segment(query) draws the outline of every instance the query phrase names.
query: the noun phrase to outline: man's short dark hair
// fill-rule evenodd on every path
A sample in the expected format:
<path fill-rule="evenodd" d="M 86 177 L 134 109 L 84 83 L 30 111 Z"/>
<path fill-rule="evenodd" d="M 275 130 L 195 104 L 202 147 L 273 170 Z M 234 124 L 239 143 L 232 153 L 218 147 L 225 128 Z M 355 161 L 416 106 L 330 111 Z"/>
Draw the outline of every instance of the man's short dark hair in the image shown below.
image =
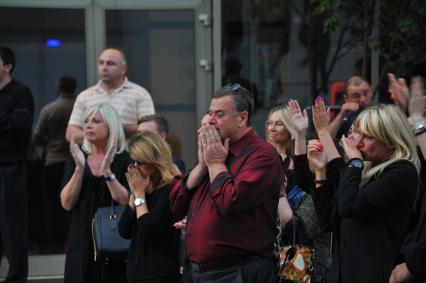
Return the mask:
<path fill-rule="evenodd" d="M 247 126 L 250 126 L 251 122 L 252 113 L 254 112 L 254 101 L 252 96 L 250 92 L 237 83 L 229 84 L 217 90 L 213 93 L 212 98 L 218 98 L 230 95 L 233 99 L 235 111 L 240 113 L 244 111 L 248 112 Z"/>
<path fill-rule="evenodd" d="M 15 67 L 16 61 L 15 55 L 12 49 L 8 47 L 4 46 L 0 46 L 0 57 L 2 60 L 4 65 L 10 64 L 12 66 L 9 72 L 11 75 Z"/>
<path fill-rule="evenodd" d="M 74 94 L 76 90 L 77 84 L 76 79 L 70 76 L 66 75 L 61 75 L 58 79 L 57 83 L 57 87 L 58 93 Z"/>
<path fill-rule="evenodd" d="M 139 122 L 140 123 L 154 121 L 156 125 L 159 132 L 159 133 L 163 133 L 163 132 L 167 135 L 165 136 L 169 135 L 169 124 L 167 120 L 167 119 L 160 115 L 156 114 L 152 115 L 143 116 Z"/>
<path fill-rule="evenodd" d="M 358 87 L 364 82 L 366 82 L 361 76 L 355 75 L 351 77 L 345 82 L 344 90 L 347 95 L 347 93 L 348 87 L 352 85 L 353 86 Z"/>

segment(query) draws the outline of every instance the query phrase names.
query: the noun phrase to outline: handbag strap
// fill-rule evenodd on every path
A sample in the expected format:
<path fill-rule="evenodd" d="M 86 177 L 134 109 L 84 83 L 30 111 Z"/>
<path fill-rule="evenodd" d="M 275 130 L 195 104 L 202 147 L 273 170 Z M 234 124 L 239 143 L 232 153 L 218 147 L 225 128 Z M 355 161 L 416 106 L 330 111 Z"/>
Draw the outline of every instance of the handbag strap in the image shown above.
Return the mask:
<path fill-rule="evenodd" d="M 296 221 L 293 213 L 292 220 L 293 232 L 292 247 L 296 247 Z"/>
<path fill-rule="evenodd" d="M 109 217 L 110 219 L 114 219 L 117 218 L 117 215 L 115 211 L 114 201 L 112 199 L 111 201 L 111 208 Z"/>

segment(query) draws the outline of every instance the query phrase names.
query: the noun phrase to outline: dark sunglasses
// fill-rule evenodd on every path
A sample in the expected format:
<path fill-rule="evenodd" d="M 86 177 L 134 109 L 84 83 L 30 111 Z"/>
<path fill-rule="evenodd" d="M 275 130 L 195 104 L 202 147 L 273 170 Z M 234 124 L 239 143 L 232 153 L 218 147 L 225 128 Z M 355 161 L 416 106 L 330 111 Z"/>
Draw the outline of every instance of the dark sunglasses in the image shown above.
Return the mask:
<path fill-rule="evenodd" d="M 239 83 L 230 83 L 228 86 L 231 91 L 234 92 L 238 92 L 240 90 L 241 86 Z"/>
<path fill-rule="evenodd" d="M 147 162 L 135 160 L 132 160 L 132 164 L 143 165 L 149 164 Z"/>

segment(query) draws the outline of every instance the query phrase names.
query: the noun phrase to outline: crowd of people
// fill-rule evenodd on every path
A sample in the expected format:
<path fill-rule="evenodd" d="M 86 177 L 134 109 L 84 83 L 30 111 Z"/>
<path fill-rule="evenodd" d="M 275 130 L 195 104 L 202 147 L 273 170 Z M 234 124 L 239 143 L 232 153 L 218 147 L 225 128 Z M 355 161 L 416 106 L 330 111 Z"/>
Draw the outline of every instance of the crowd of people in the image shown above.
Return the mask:
<path fill-rule="evenodd" d="M 58 80 L 58 99 L 43 109 L 32 139 L 33 144 L 46 144 L 47 153 L 43 186 L 51 187 L 49 200 L 61 205 L 70 215 L 69 229 L 50 226 L 52 233 L 56 230 L 68 231 L 64 279 L 66 283 L 129 282 L 134 283 L 215 282 L 256 283 L 289 282 L 282 268 L 289 258 L 280 258 L 281 247 L 297 244 L 310 248 L 312 260 L 304 282 L 372 282 L 426 282 L 426 196 L 424 192 L 426 145 L 425 93 L 421 77 L 412 78 L 410 86 L 390 73 L 389 81 L 395 103 L 372 105 L 373 92 L 367 81 L 357 75 L 349 78 L 345 86 L 344 102 L 339 112 L 332 118 L 322 97 L 317 98 L 311 108 L 313 117 L 294 99 L 271 110 L 265 122 L 266 140 L 259 137 L 250 125 L 255 108 L 253 94 L 237 82 L 231 81 L 213 93 L 209 108 L 198 129 L 197 163 L 188 170 L 180 157 L 172 149 L 167 120 L 156 114 L 151 96 L 144 88 L 129 81 L 126 76 L 127 66 L 125 55 L 119 49 L 106 49 L 100 54 L 98 62 L 99 82 L 74 98 L 75 81 L 65 75 Z M 10 264 L 6 282 L 27 282 L 28 268 L 26 234 L 25 160 L 31 138 L 34 104 L 30 89 L 11 77 L 16 58 L 10 48 L 0 46 L 0 256 L 4 252 Z M 96 260 L 96 248 L 93 243 L 92 221 L 97 209 L 113 204 L 126 206 L 118 225 L 118 232 L 123 238 L 130 239 L 130 248 L 126 260 Z"/>

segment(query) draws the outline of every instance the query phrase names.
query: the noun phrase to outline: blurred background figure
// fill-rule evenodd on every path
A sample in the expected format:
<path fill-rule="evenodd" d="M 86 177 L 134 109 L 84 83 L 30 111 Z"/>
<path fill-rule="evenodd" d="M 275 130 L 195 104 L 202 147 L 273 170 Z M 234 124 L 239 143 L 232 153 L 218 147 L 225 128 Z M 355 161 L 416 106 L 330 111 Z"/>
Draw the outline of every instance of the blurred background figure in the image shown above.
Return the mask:
<path fill-rule="evenodd" d="M 31 137 L 31 129 L 34 113 L 34 103 L 31 89 L 12 78 L 12 73 L 16 65 L 15 54 L 11 48 L 4 46 L 0 46 L 0 161 L 0 262 L 4 252 L 9 264 L 9 268 L 5 282 L 13 282 L 26 283 L 28 272 L 27 221 L 26 167 L 26 159 Z"/>
<path fill-rule="evenodd" d="M 353 76 L 347 80 L 344 87 L 345 91 L 344 98 L 344 102 L 339 112 L 336 117 L 332 120 L 329 126 L 329 130 L 332 136 L 339 140 L 340 140 L 341 136 L 347 134 L 352 124 L 360 112 L 370 105 L 372 101 L 373 96 L 373 92 L 368 82 L 359 76 Z"/>
<path fill-rule="evenodd" d="M 42 148 L 45 154 L 42 182 L 42 203 L 40 207 L 43 211 L 43 225 L 44 235 L 42 245 L 47 244 L 51 249 L 47 252 L 59 253 L 63 253 L 66 239 L 69 222 L 64 211 L 60 206 L 59 196 L 65 163 L 69 155 L 69 145 L 65 138 L 65 134 L 67 126 L 73 107 L 75 99 L 75 93 L 77 85 L 76 79 L 67 75 L 63 75 L 58 78 L 56 90 L 57 90 L 57 99 L 43 107 L 41 111 L 34 131 L 33 140 L 33 144 Z"/>
<path fill-rule="evenodd" d="M 184 174 L 186 170 L 185 162 L 181 158 L 182 154 L 181 143 L 180 139 L 176 136 L 170 133 L 169 124 L 166 118 L 160 115 L 154 114 L 156 115 L 148 115 L 144 117 L 139 121 L 138 130 L 140 132 L 146 131 L 153 132 L 157 134 L 167 142 L 171 148 L 173 161 L 181 173 Z"/>
<path fill-rule="evenodd" d="M 236 56 L 230 55 L 225 59 L 224 66 L 224 73 L 222 79 L 222 86 L 229 84 L 239 83 L 241 86 L 249 91 L 252 96 L 254 100 L 254 104 L 255 110 L 261 107 L 263 105 L 259 99 L 257 88 L 256 84 L 252 82 L 247 79 L 243 78 L 241 74 L 242 66 L 240 59 Z"/>

